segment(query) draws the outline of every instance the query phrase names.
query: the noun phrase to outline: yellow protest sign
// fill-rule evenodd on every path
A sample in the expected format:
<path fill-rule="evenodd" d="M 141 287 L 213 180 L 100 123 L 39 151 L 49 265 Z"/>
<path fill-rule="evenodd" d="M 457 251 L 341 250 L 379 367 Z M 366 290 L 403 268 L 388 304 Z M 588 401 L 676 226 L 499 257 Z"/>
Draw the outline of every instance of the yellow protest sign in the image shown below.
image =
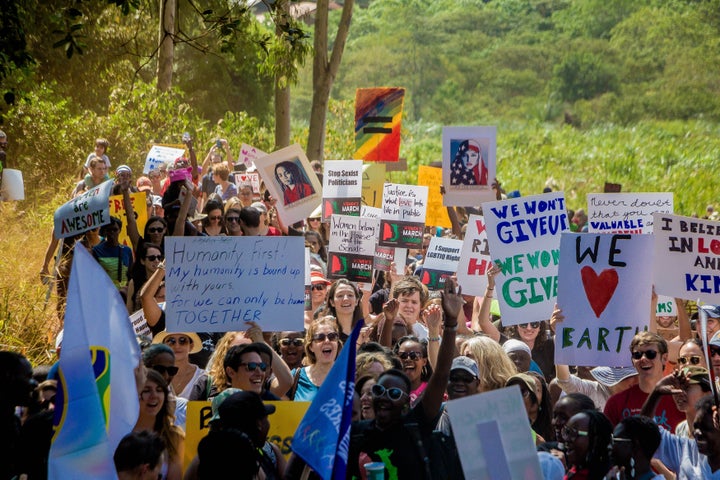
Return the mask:
<path fill-rule="evenodd" d="M 377 208 L 382 208 L 382 197 L 383 187 L 385 180 L 386 165 L 383 163 L 363 163 L 362 180 L 362 204 Z"/>
<path fill-rule="evenodd" d="M 443 205 L 442 196 L 440 192 L 440 185 L 442 185 L 442 169 L 428 166 L 418 166 L 418 185 L 428 186 L 429 190 L 426 213 L 426 225 L 433 226 L 439 226 L 445 228 L 449 228 L 452 226 L 446 209 Z"/>
<path fill-rule="evenodd" d="M 109 197 L 110 205 L 110 215 L 121 219 L 123 224 L 122 229 L 119 235 L 119 243 L 123 245 L 132 247 L 127 231 L 127 219 L 122 195 L 114 195 Z M 148 218 L 148 211 L 146 201 L 146 196 L 145 192 L 136 192 L 130 194 L 132 204 L 135 215 L 138 230 L 142 236 Z"/>
<path fill-rule="evenodd" d="M 310 402 L 279 401 L 268 401 L 264 404 L 274 405 L 276 409 L 275 413 L 269 416 L 270 428 L 268 435 L 268 440 L 278 446 L 283 455 L 288 459 L 291 453 L 291 441 L 300 422 L 308 409 Z M 185 447 L 183 465 L 185 470 L 197 453 L 197 449 L 201 439 L 205 437 L 209 431 L 209 423 L 212 417 L 211 401 L 192 401 L 188 403 L 186 421 Z"/>

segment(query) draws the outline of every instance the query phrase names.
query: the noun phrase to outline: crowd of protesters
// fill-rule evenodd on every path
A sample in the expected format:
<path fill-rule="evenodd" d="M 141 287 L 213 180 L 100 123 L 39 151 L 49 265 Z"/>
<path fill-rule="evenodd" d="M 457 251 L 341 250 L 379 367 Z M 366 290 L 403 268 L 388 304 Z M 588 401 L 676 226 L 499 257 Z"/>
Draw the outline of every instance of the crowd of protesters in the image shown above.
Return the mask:
<path fill-rule="evenodd" d="M 357 345 L 355 389 L 357 401 L 348 460 L 348 478 L 369 478 L 364 465 L 383 461 L 386 478 L 410 479 L 433 478 L 432 463 L 424 461 L 433 431 L 452 438 L 453 430 L 444 402 L 515 385 L 519 388 L 545 479 L 661 478 L 720 479 L 720 423 L 709 370 L 720 369 L 720 307 L 701 305 L 707 315 L 711 365 L 707 365 L 694 321 L 699 312 L 696 304 L 677 299 L 677 317 L 654 317 L 656 297 L 646 299 L 652 318 L 648 331 L 637 333 L 626 353 L 633 368 L 579 367 L 555 364 L 554 331 L 565 318 L 560 305 L 545 320 L 507 327 L 492 306 L 497 266 L 487 270 L 488 287 L 483 297 L 465 296 L 450 277 L 441 292 L 429 292 L 417 277 L 426 249 L 410 250 L 404 276 L 392 271 L 375 275 L 370 294 L 346 279 L 327 279 L 327 227 L 316 213 L 299 224 L 285 225 L 275 209 L 277 200 L 233 179 L 235 167 L 229 143 L 222 139 L 214 143 L 199 166 L 191 138 L 186 141 L 188 155 L 136 179 L 130 167 L 121 164 L 114 171 L 115 193 L 123 195 L 126 211 L 133 212 L 130 192 L 144 192 L 148 219 L 141 233 L 133 215 L 127 215 L 128 247 L 117 241 L 122 221 L 116 218 L 99 230 L 63 240 L 63 253 L 51 268 L 59 241 L 50 242 L 41 275 L 55 280 L 59 313 L 62 317 L 73 248 L 88 248 L 124 297 L 130 315 L 141 309 L 152 335 L 140 340 L 147 374 L 139 390 L 140 413 L 136 426 L 117 447 L 114 459 L 119 478 L 278 478 L 317 478 L 295 457 L 288 463 L 276 445 L 267 440 L 275 408 L 264 400 L 312 401 L 360 318 L 366 322 Z M 164 242 L 166 236 L 303 235 L 312 257 L 310 309 L 298 322 L 298 331 L 265 332 L 251 322 L 246 331 L 212 334 L 201 332 L 170 333 L 165 331 Z M 46 477 L 57 376 L 41 365 L 34 367 L 20 354 L 0 351 L 0 480 L 24 474 L 30 479 Z M 187 402 L 210 399 L 213 415 L 209 434 L 202 440 L 190 468 L 182 469 Z M 71 195 L 77 195 L 111 178 L 107 141 L 99 138 Z M 477 209 L 450 207 L 453 229 L 426 228 L 425 245 L 433 235 L 462 239 L 467 215 Z M 587 216 L 580 210 L 568 213 L 575 231 L 583 231 Z M 494 184 L 499 199 L 503 194 L 498 182 Z"/>

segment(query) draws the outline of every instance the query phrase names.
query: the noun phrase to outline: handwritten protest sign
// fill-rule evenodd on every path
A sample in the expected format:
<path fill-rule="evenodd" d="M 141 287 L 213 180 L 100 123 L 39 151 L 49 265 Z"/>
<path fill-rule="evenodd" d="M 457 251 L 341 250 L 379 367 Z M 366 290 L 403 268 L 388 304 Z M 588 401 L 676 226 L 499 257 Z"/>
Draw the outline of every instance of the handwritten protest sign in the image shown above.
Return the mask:
<path fill-rule="evenodd" d="M 361 217 L 370 218 L 381 218 L 382 214 L 382 209 L 374 207 L 363 205 L 361 206 L 360 215 Z"/>
<path fill-rule="evenodd" d="M 459 285 L 461 286 L 464 294 L 478 296 L 484 295 L 487 284 L 487 278 L 486 273 L 492 264 L 487 237 L 486 228 L 483 217 L 478 215 L 470 215 L 468 220 L 466 233 L 461 251 L 460 260 L 457 270 L 457 277 Z"/>
<path fill-rule="evenodd" d="M 654 232 L 655 265 L 653 277 L 657 293 L 683 299 L 699 300 L 712 304 L 717 304 L 720 291 L 720 224 L 715 221 L 657 213 L 653 215 L 655 225 Z"/>
<path fill-rule="evenodd" d="M 542 480 L 543 478 L 520 389 L 516 384 L 512 386 L 448 401 L 446 405 L 465 478 L 481 480 L 508 479 Z"/>
<path fill-rule="evenodd" d="M 362 191 L 362 160 L 344 160 L 340 161 L 324 161 L 323 188 L 322 219 L 327 222 L 332 214 L 356 216 L 360 216 L 360 211 Z"/>
<path fill-rule="evenodd" d="M 607 233 L 623 233 L 632 234 L 653 232 L 652 213 L 673 213 L 673 193 L 597 193 L 587 195 L 588 203 L 588 232 Z"/>
<path fill-rule="evenodd" d="M 461 252 L 463 241 L 449 238 L 432 237 L 422 267 L 421 281 L 431 290 L 439 290 L 443 288 L 447 278 L 453 275 L 457 270 Z"/>
<path fill-rule="evenodd" d="M 590 366 L 600 365 L 617 366 L 633 366 L 628 354 L 630 342 L 638 331 L 648 328 L 652 285 L 652 237 L 648 235 L 563 233 L 561 240 L 559 274 L 558 303 L 566 319 L 557 327 L 555 342 L 555 360 L 559 364 Z"/>
<path fill-rule="evenodd" d="M 56 238 L 65 238 L 89 231 L 110 223 L 109 199 L 114 183 L 111 179 L 89 190 L 59 207 L 54 214 L 54 234 Z"/>
<path fill-rule="evenodd" d="M 110 215 L 121 219 L 123 224 L 118 239 L 121 245 L 131 246 L 131 242 L 127 232 L 127 214 L 124 207 L 123 195 L 114 195 L 109 198 L 110 204 Z M 148 219 L 145 192 L 132 192 L 130 196 L 138 231 L 143 233 Z"/>
<path fill-rule="evenodd" d="M 260 194 L 260 175 L 256 172 L 251 172 L 243 173 L 235 172 L 234 177 L 236 186 L 239 187 L 247 185 L 250 185 L 254 194 Z"/>
<path fill-rule="evenodd" d="M 378 87 L 376 88 L 360 88 L 356 90 L 355 134 L 356 153 L 352 157 L 369 161 L 384 162 L 398 162 L 401 137 L 400 133 L 405 89 L 398 87 Z"/>
<path fill-rule="evenodd" d="M 268 433 L 267 440 L 277 446 L 282 454 L 288 459 L 292 453 L 291 448 L 292 439 L 299 424 L 308 409 L 310 402 L 290 401 L 265 401 L 262 403 L 276 406 L 276 410 L 270 417 L 270 427 Z M 188 402 L 185 429 L 185 445 L 183 461 L 183 469 L 187 468 L 197 454 L 197 449 L 200 442 L 209 432 L 212 415 L 211 401 L 192 401 Z"/>
<path fill-rule="evenodd" d="M 150 329 L 144 316 L 144 311 L 141 309 L 129 316 L 129 319 L 134 329 L 135 335 L 152 337 L 152 333 Z M 164 309 L 164 302 L 162 303 L 163 307 L 160 307 Z"/>
<path fill-rule="evenodd" d="M 330 236 L 328 248 L 328 276 L 335 279 L 340 278 L 346 278 L 352 281 L 361 282 L 370 282 L 372 278 L 373 261 L 376 241 L 379 229 L 379 219 L 356 217 L 344 215 L 332 215 L 330 219 Z"/>
<path fill-rule="evenodd" d="M 676 303 L 674 298 L 668 296 L 662 295 L 658 295 L 656 310 L 656 314 L 658 317 L 663 316 L 672 317 L 677 316 L 678 312 Z"/>
<path fill-rule="evenodd" d="M 147 155 L 143 169 L 143 173 L 146 174 L 153 170 L 156 170 L 162 163 L 171 164 L 176 159 L 183 156 L 185 152 L 185 148 L 177 148 L 157 145 L 153 145 Z"/>
<path fill-rule="evenodd" d="M 443 198 L 439 187 L 442 183 L 442 170 L 438 168 L 426 166 L 418 166 L 418 185 L 428 186 L 428 199 L 426 221 L 427 225 L 449 228 L 452 226 L 446 209 L 443 205 Z"/>
<path fill-rule="evenodd" d="M 255 159 L 255 165 L 272 196 L 277 199 L 276 207 L 279 215 L 285 224 L 290 225 L 305 219 L 321 204 L 322 189 L 318 177 L 313 171 L 303 150 L 297 143 L 265 156 Z"/>
<path fill-rule="evenodd" d="M 477 205 L 484 202 L 495 200 L 495 194 L 491 187 L 495 175 L 496 155 L 496 130 L 495 126 L 485 127 L 476 126 L 472 127 L 443 127 L 442 140 L 443 150 L 442 167 L 442 184 L 445 188 L 445 194 L 443 198 L 443 204 L 447 206 L 463 205 Z"/>
<path fill-rule="evenodd" d="M 503 313 L 503 326 L 549 319 L 557 296 L 557 275 L 561 232 L 569 229 L 564 196 L 560 191 L 546 194 L 485 203 L 483 207 L 487 235 L 491 256 L 501 267 L 501 273 L 496 276 L 496 287 L 500 308 Z"/>
<path fill-rule="evenodd" d="M 362 200 L 363 204 L 369 206 L 377 208 L 381 208 L 382 204 L 382 198 L 383 186 L 385 182 L 386 164 L 382 163 L 368 163 L 363 165 L 362 184 Z"/>
<path fill-rule="evenodd" d="M 381 233 L 379 244 L 385 246 L 416 248 L 421 245 L 424 229 L 428 191 L 428 187 L 397 184 L 384 184 L 382 214 L 380 227 Z"/>
<path fill-rule="evenodd" d="M 265 152 L 242 142 L 239 156 L 238 161 L 244 164 L 248 168 L 253 168 L 256 159 L 267 155 Z"/>
<path fill-rule="evenodd" d="M 171 332 L 199 331 L 216 332 L 245 330 L 247 321 L 254 321 L 265 331 L 302 330 L 305 270 L 304 239 L 300 237 L 218 237 L 165 237 L 166 274 L 167 330 Z"/>

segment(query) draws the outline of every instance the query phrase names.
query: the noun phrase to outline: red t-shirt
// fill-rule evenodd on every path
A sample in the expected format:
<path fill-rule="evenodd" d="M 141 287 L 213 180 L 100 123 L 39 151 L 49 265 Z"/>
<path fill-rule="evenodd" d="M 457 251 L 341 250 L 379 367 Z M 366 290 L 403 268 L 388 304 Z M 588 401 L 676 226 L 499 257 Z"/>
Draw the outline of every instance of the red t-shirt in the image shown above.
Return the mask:
<path fill-rule="evenodd" d="M 615 427 L 621 420 L 627 417 L 640 414 L 643 404 L 649 395 L 642 391 L 638 385 L 636 385 L 624 391 L 611 396 L 608 400 L 604 409 L 604 413 Z M 677 424 L 686 419 L 685 415 L 677 409 L 671 395 L 663 395 L 659 404 L 656 410 L 655 423 L 659 426 L 673 432 Z"/>

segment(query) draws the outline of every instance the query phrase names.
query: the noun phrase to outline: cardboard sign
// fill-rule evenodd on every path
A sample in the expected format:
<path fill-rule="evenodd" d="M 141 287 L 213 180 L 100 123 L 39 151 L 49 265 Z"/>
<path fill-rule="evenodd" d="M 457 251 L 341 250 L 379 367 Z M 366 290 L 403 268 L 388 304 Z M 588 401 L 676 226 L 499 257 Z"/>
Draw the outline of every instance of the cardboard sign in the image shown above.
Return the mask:
<path fill-rule="evenodd" d="M 360 216 L 360 212 L 362 192 L 362 160 L 344 160 L 342 161 L 324 161 L 323 187 L 322 220 L 327 222 L 332 214 L 355 216 Z"/>
<path fill-rule="evenodd" d="M 428 186 L 428 201 L 426 219 L 426 224 L 432 226 L 438 226 L 449 229 L 452 225 L 446 209 L 443 205 L 443 196 L 440 191 L 439 187 L 442 183 L 442 170 L 438 168 L 423 166 L 418 166 L 418 185 Z"/>
<path fill-rule="evenodd" d="M 330 219 L 330 236 L 328 248 L 328 277 L 333 279 L 342 278 L 357 282 L 371 282 L 375 245 L 379 229 L 379 219 L 358 217 L 342 215 L 333 215 Z"/>
<path fill-rule="evenodd" d="M 166 277 L 166 322 L 168 332 L 220 332 L 246 330 L 246 321 L 254 321 L 265 331 L 302 330 L 304 302 L 305 261 L 303 237 L 268 237 L 264 236 L 230 237 L 165 237 Z"/>
<path fill-rule="evenodd" d="M 118 239 L 120 244 L 132 247 L 130 238 L 127 232 L 127 212 L 125 211 L 123 197 L 122 195 L 114 195 L 109 198 L 110 204 L 110 215 L 121 219 L 123 224 Z M 148 214 L 146 200 L 147 196 L 145 192 L 132 192 L 130 196 L 138 231 L 143 233 L 148 219 Z"/>
<path fill-rule="evenodd" d="M 505 326 L 548 319 L 552 313 L 557 295 L 560 234 L 569 229 L 563 192 L 553 192 L 547 194 L 490 202 L 483 205 L 487 236 L 492 258 L 500 265 L 501 271 L 496 277 L 496 290 Z"/>
<path fill-rule="evenodd" d="M 183 156 L 185 152 L 185 148 L 177 148 L 157 145 L 153 145 L 147 155 L 145 161 L 143 169 L 143 174 L 148 174 L 150 171 L 158 169 L 159 166 L 164 163 L 170 165 L 176 159 Z"/>
<path fill-rule="evenodd" d="M 421 281 L 424 284 L 431 290 L 443 290 L 446 279 L 454 274 L 457 270 L 463 244 L 463 240 L 436 237 L 432 237 L 422 266 Z"/>
<path fill-rule="evenodd" d="M 513 386 L 448 401 L 446 405 L 465 478 L 470 479 L 508 479 L 543 480 L 542 474 L 521 392 L 518 385 Z"/>
<path fill-rule="evenodd" d="M 238 161 L 244 164 L 249 169 L 255 167 L 254 163 L 256 159 L 267 155 L 266 153 L 247 144 L 243 143 L 242 142 L 239 156 Z"/>
<path fill-rule="evenodd" d="M 476 296 L 481 296 L 485 294 L 485 289 L 488 283 L 486 273 L 492 264 L 487 237 L 486 228 L 483 217 L 478 215 L 470 215 L 468 220 L 466 233 L 464 239 L 460 257 L 460 261 L 457 268 L 457 279 L 459 284 L 462 288 L 464 294 Z"/>
<path fill-rule="evenodd" d="M 355 138 L 356 152 L 352 157 L 375 162 L 397 162 L 399 157 L 401 122 L 405 89 L 396 87 L 381 87 L 379 88 L 360 88 L 356 90 Z"/>
<path fill-rule="evenodd" d="M 245 173 L 235 172 L 234 175 L 235 183 L 239 190 L 241 186 L 250 185 L 252 188 L 254 194 L 260 194 L 260 175 L 255 172 L 251 172 Z"/>
<path fill-rule="evenodd" d="M 682 299 L 699 300 L 712 304 L 717 304 L 720 290 L 720 222 L 681 216 L 657 213 L 653 215 L 655 226 L 654 231 L 656 263 L 653 276 L 656 293 Z"/>
<path fill-rule="evenodd" d="M 110 223 L 109 197 L 115 182 L 111 179 L 74 198 L 57 209 L 54 214 L 54 234 L 57 239 L 66 238 L 89 231 Z"/>
<path fill-rule="evenodd" d="M 490 188 L 495 177 L 496 153 L 496 130 L 495 126 L 485 127 L 443 127 L 442 141 L 443 149 L 443 183 L 446 192 L 443 198 L 443 205 L 452 206 L 478 205 L 483 202 L 495 200 L 495 192 Z"/>
<path fill-rule="evenodd" d="M 665 316 L 670 317 L 677 316 L 678 314 L 677 306 L 674 298 L 667 296 L 662 295 L 658 295 L 658 299 L 656 307 L 656 317 Z"/>
<path fill-rule="evenodd" d="M 653 232 L 652 213 L 673 213 L 673 193 L 604 193 L 602 194 L 588 194 L 588 232 L 607 233 L 623 233 L 632 234 Z"/>
<path fill-rule="evenodd" d="M 397 184 L 385 184 L 383 192 L 382 216 L 380 225 L 381 233 L 379 244 L 385 246 L 413 248 L 417 248 L 422 245 L 425 221 L 428 192 L 428 187 Z"/>
<path fill-rule="evenodd" d="M 299 424 L 308 409 L 310 402 L 280 401 L 263 401 L 267 405 L 275 405 L 276 412 L 268 416 L 270 427 L 267 440 L 279 447 L 282 454 L 288 459 L 292 453 L 291 449 L 292 439 Z M 185 445 L 183 461 L 183 467 L 185 471 L 196 455 L 199 442 L 209 433 L 212 414 L 211 401 L 190 401 L 187 406 Z"/>
<path fill-rule="evenodd" d="M 632 360 L 628 354 L 630 342 L 635 334 L 649 326 L 652 283 L 653 238 L 647 235 L 562 233 L 560 256 L 558 304 L 566 318 L 556 329 L 555 346 L 555 359 L 558 364 L 588 366 L 605 365 L 614 367 L 632 366 Z"/>
<path fill-rule="evenodd" d="M 322 190 L 318 177 L 313 171 L 305 154 L 297 143 L 268 155 L 255 159 L 255 165 L 271 195 L 277 199 L 276 207 L 285 224 L 290 225 L 305 219 L 321 204 Z"/>
<path fill-rule="evenodd" d="M 383 186 L 385 182 L 386 165 L 382 163 L 363 164 L 362 183 L 362 203 L 370 207 L 381 208 L 382 204 L 382 196 Z"/>

